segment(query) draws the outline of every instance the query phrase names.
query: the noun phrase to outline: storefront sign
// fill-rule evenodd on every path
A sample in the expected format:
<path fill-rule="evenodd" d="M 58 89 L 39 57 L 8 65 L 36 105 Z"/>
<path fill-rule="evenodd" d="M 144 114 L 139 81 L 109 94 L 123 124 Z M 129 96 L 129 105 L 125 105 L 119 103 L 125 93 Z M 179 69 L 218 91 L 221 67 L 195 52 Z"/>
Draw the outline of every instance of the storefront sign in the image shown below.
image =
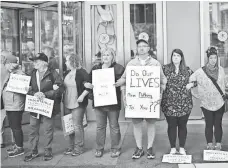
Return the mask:
<path fill-rule="evenodd" d="M 125 117 L 130 118 L 159 118 L 160 116 L 160 67 L 158 66 L 130 66 L 125 70 L 127 71 L 126 88 L 126 103 L 127 105 L 125 111 Z"/>
<path fill-rule="evenodd" d="M 10 74 L 10 76 L 6 89 L 6 91 L 14 92 L 18 93 L 27 94 L 29 87 L 31 77 L 29 76 L 14 74 Z"/>
<path fill-rule="evenodd" d="M 94 97 L 94 106 L 96 107 L 101 106 L 112 105 L 117 104 L 116 89 L 114 85 L 115 81 L 114 70 L 114 68 L 108 68 L 104 69 L 92 70 L 92 83 L 94 87 L 93 89 Z"/>
<path fill-rule="evenodd" d="M 228 37 L 228 35 L 226 31 L 220 31 L 218 34 L 218 40 L 222 42 L 226 41 Z"/>
<path fill-rule="evenodd" d="M 223 151 L 209 150 L 204 150 L 204 161 L 228 161 L 228 152 Z"/>
<path fill-rule="evenodd" d="M 192 161 L 192 155 L 179 155 L 165 154 L 167 155 L 163 155 L 163 157 L 162 162 L 171 163 L 191 163 Z"/>
<path fill-rule="evenodd" d="M 34 96 L 26 95 L 25 111 L 31 112 L 43 115 L 48 117 L 51 118 L 52 114 L 53 107 L 54 103 L 54 101 L 49 99 L 45 98 L 41 101 L 37 98 Z"/>

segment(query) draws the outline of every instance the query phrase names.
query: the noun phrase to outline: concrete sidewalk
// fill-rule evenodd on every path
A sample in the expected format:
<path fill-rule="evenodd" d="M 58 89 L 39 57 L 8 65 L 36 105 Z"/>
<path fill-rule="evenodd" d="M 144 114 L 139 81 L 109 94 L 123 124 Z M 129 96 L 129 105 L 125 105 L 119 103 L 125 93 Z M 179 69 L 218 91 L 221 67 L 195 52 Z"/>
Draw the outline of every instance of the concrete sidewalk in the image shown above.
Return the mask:
<path fill-rule="evenodd" d="M 204 134 L 204 121 L 190 121 L 188 125 L 188 136 L 186 144 L 187 153 L 192 155 L 192 162 L 195 164 L 170 164 L 161 162 L 163 154 L 168 153 L 170 149 L 167 133 L 167 126 L 166 121 L 158 121 L 156 131 L 157 131 L 154 145 L 156 153 L 156 158 L 153 160 L 149 160 L 144 156 L 137 160 L 132 160 L 131 157 L 134 151 L 135 147 L 135 141 L 133 135 L 133 128 L 131 122 L 120 123 L 122 139 L 122 154 L 117 158 L 110 158 L 110 133 L 109 128 L 107 128 L 106 143 L 104 156 L 101 158 L 94 158 L 95 146 L 96 124 L 95 122 L 89 122 L 88 126 L 85 129 L 85 144 L 86 150 L 84 154 L 76 157 L 68 156 L 63 155 L 63 152 L 68 145 L 68 139 L 63 136 L 62 130 L 56 129 L 54 137 L 53 149 L 54 157 L 51 161 L 46 162 L 42 160 L 42 156 L 35 159 L 30 162 L 24 162 L 23 160 L 24 156 L 20 156 L 15 158 L 8 158 L 7 153 L 5 149 L 1 149 L 1 163 L 2 167 L 7 168 L 21 167 L 25 168 L 34 167 L 45 167 L 49 168 L 54 167 L 69 167 L 92 168 L 102 168 L 106 167 L 129 168 L 127 167 L 134 168 L 150 167 L 163 168 L 193 168 L 188 166 L 193 166 L 199 168 L 205 167 L 210 168 L 210 166 L 216 167 L 215 163 L 211 163 L 204 165 L 203 156 L 203 150 L 206 144 Z M 228 151 L 228 134 L 225 133 L 228 132 L 228 123 L 226 120 L 223 124 L 223 130 L 224 134 L 223 139 L 223 149 Z M 28 125 L 23 125 L 24 136 L 24 143 L 25 151 L 28 152 L 28 131 L 29 133 Z M 42 135 L 43 135 L 43 131 L 41 126 L 40 135 L 41 135 L 40 140 L 39 150 L 40 156 L 44 155 L 43 154 L 43 148 L 42 148 L 44 139 Z M 147 139 L 145 126 L 144 128 L 144 135 L 143 142 L 145 151 Z M 10 140 L 10 131 L 7 127 L 6 132 L 7 139 Z M 228 167 L 228 163 L 223 163 L 220 167 L 224 166 Z"/>

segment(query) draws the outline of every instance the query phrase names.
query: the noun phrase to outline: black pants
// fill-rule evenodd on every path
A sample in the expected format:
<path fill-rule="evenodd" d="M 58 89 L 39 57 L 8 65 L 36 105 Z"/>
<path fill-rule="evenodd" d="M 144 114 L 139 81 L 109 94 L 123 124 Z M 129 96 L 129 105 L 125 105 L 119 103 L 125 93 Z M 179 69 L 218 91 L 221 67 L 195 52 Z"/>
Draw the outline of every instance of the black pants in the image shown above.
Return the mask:
<path fill-rule="evenodd" d="M 7 112 L 7 116 L 9 121 L 9 125 L 13 133 L 13 135 L 15 142 L 18 147 L 23 147 L 23 134 L 22 127 L 21 125 L 23 112 L 21 111 L 5 111 Z"/>
<path fill-rule="evenodd" d="M 221 143 L 223 133 L 222 126 L 222 120 L 225 109 L 225 105 L 223 105 L 219 110 L 215 111 L 211 111 L 206 109 L 202 107 L 201 108 L 203 112 L 205 119 L 206 126 L 205 129 L 205 134 L 207 143 L 212 143 L 213 141 L 213 132 L 214 134 L 214 135 L 216 143 Z M 214 132 L 213 130 L 214 127 Z"/>
<path fill-rule="evenodd" d="M 189 116 L 189 115 L 190 114 L 179 117 L 170 116 L 166 116 L 166 118 L 168 125 L 168 130 L 167 130 L 170 143 L 171 147 L 171 148 L 175 148 L 176 146 L 177 129 L 178 126 L 178 134 L 179 142 L 179 146 L 184 148 L 186 140 L 187 134 L 187 124 Z"/>

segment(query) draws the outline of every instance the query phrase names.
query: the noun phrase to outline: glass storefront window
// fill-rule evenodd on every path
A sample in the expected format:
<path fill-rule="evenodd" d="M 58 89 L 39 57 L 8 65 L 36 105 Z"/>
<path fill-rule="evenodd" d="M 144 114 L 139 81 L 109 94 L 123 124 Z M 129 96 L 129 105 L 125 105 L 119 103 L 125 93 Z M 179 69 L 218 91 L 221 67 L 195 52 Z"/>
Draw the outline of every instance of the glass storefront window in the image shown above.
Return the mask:
<path fill-rule="evenodd" d="M 65 61 L 65 57 L 68 55 L 73 53 L 78 55 L 81 59 L 83 62 L 83 51 L 82 46 L 83 48 L 82 41 L 82 3 L 80 2 L 62 2 L 62 21 L 63 37 L 62 42 L 63 40 L 63 71 L 66 70 Z"/>
<path fill-rule="evenodd" d="M 57 2 L 55 5 L 47 7 L 48 8 L 42 8 L 41 13 L 41 31 L 40 29 L 41 37 L 40 41 L 41 51 L 43 52 L 48 56 L 49 62 L 50 67 L 54 69 L 59 69 L 59 47 L 58 40 L 59 36 L 58 27 L 58 21 Z"/>
<path fill-rule="evenodd" d="M 19 58 L 19 42 L 18 23 L 18 10 L 0 8 L 1 14 L 1 51 L 8 51 Z"/>
<path fill-rule="evenodd" d="M 117 6 L 115 5 L 91 5 L 90 12 L 91 17 L 91 21 L 92 43 L 92 49 L 91 47 L 92 55 L 92 64 L 96 64 L 100 62 L 101 60 L 101 53 L 104 48 L 111 48 L 115 51 L 117 51 L 117 36 L 116 34 L 117 26 L 116 22 L 117 18 Z"/>
<path fill-rule="evenodd" d="M 156 21 L 156 4 L 131 4 L 130 7 L 130 21 L 131 25 L 130 29 L 131 33 L 130 35 L 131 39 L 131 58 L 134 58 L 137 53 L 135 44 L 135 39 L 140 39 L 142 38 L 148 41 L 151 48 L 151 49 L 149 52 L 149 54 L 156 58 L 157 48 L 157 40 Z M 132 33 L 133 30 L 133 35 Z"/>
<path fill-rule="evenodd" d="M 228 84 L 228 41 L 227 37 L 228 31 L 228 2 L 211 2 L 213 3 L 209 3 L 210 19 L 210 45 L 215 46 L 218 48 L 218 52 L 220 59 L 220 64 L 223 68 L 224 66 L 226 77 L 226 83 Z M 228 85 L 225 87 L 228 89 Z"/>
<path fill-rule="evenodd" d="M 33 11 L 28 11 L 20 13 L 20 26 L 21 44 L 21 51 L 22 65 L 22 69 L 24 72 L 29 74 L 32 70 L 33 69 L 33 65 L 29 58 L 34 56 L 35 54 L 35 28 L 34 15 L 34 11 L 32 10 Z"/>

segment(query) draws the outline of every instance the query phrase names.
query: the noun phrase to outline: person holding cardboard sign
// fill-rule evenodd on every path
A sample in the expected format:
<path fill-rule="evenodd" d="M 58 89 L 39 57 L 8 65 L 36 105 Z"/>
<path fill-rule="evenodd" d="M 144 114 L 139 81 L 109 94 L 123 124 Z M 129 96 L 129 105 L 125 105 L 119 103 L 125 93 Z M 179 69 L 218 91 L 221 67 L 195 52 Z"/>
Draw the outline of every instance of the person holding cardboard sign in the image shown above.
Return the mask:
<path fill-rule="evenodd" d="M 166 118 L 168 125 L 168 130 L 167 130 L 171 148 L 170 154 L 177 154 L 176 145 L 177 129 L 178 127 L 179 149 L 179 153 L 186 156 L 186 152 L 184 148 L 186 140 L 187 134 L 187 124 L 189 116 L 193 107 L 192 96 L 190 91 L 185 88 L 189 88 L 197 85 L 197 83 L 189 83 L 189 77 L 193 72 L 190 68 L 186 66 L 183 52 L 179 49 L 173 49 L 171 56 L 171 63 L 163 66 L 163 71 L 167 78 L 167 82 L 166 89 L 163 93 L 162 100 L 161 104 L 162 110 Z"/>
<path fill-rule="evenodd" d="M 126 65 L 129 66 L 159 66 L 160 68 L 160 84 L 161 82 L 160 89 L 161 93 L 165 89 L 167 81 L 162 69 L 161 64 L 150 55 L 149 56 L 148 52 L 150 49 L 149 42 L 143 39 L 139 39 L 136 44 L 137 44 L 137 49 L 138 55 Z M 133 159 L 137 159 L 144 155 L 144 153 L 142 143 L 142 137 L 143 139 L 142 130 L 143 118 L 132 118 L 133 126 L 134 138 L 135 136 L 136 144 L 137 146 L 133 155 L 132 156 Z M 155 158 L 155 154 L 153 150 L 153 144 L 155 136 L 155 132 L 156 130 L 155 125 L 156 119 L 152 118 L 146 118 L 147 126 L 148 130 L 147 131 L 148 138 L 147 153 L 147 158 L 149 159 L 153 159 Z M 126 82 L 126 71 L 125 71 L 121 78 L 117 81 L 115 85 L 118 86 L 123 86 Z M 126 107 L 126 98 L 125 89 L 126 88 L 122 87 L 123 97 L 124 103 Z"/>
<path fill-rule="evenodd" d="M 118 121 L 119 115 L 121 108 L 121 94 L 120 87 L 117 87 L 115 93 L 116 91 L 117 104 L 111 105 L 107 105 L 94 107 L 96 115 L 97 130 L 96 131 L 96 148 L 95 157 L 101 157 L 103 156 L 105 143 L 106 136 L 107 118 L 109 119 L 110 128 L 111 144 L 111 157 L 117 157 L 121 154 L 120 147 L 120 143 L 121 137 L 119 123 Z M 101 52 L 102 59 L 102 63 L 99 64 L 94 66 L 91 71 L 90 76 L 90 81 L 92 84 L 93 71 L 103 69 L 114 68 L 114 82 L 118 80 L 120 78 L 124 71 L 124 67 L 121 65 L 115 62 L 116 53 L 115 52 L 112 48 L 104 48 Z M 87 83 L 85 87 L 89 87 Z M 102 102 L 102 98 L 101 96 L 101 100 Z M 105 101 L 104 99 L 103 97 L 103 101 Z"/>
<path fill-rule="evenodd" d="M 9 157 L 15 157 L 24 154 L 23 143 L 23 134 L 22 127 L 21 125 L 25 102 L 25 95 L 20 93 L 13 92 L 7 91 L 7 85 L 9 82 L 10 74 L 22 75 L 26 75 L 25 74 L 21 69 L 20 65 L 17 62 L 17 57 L 9 53 L 6 58 L 5 66 L 9 73 L 10 73 L 5 81 L 3 85 L 3 92 L 2 94 L 3 98 L 3 102 L 9 122 L 9 125 L 12 131 L 15 142 L 15 143 L 12 147 L 7 150 Z"/>
<path fill-rule="evenodd" d="M 205 133 L 207 144 L 207 149 L 210 150 L 216 149 L 217 150 L 221 150 L 221 144 L 223 132 L 222 127 L 222 121 L 223 115 L 225 111 L 225 101 L 226 97 L 225 92 L 225 73 L 223 67 L 220 66 L 218 60 L 218 50 L 214 47 L 209 47 L 206 52 L 208 59 L 208 61 L 204 67 L 200 68 L 193 73 L 190 78 L 190 82 L 197 82 L 198 84 L 195 89 L 191 89 L 193 96 L 201 100 L 201 105 L 200 105 L 204 115 L 206 124 L 205 129 Z M 213 133 L 216 141 L 215 147 L 213 144 Z"/>
<path fill-rule="evenodd" d="M 30 113 L 30 127 L 29 142 L 31 151 L 26 157 L 25 155 L 24 161 L 28 162 L 37 157 L 38 157 L 39 129 L 40 128 L 41 120 L 43 120 L 44 128 L 44 139 L 45 137 L 44 146 L 44 155 L 43 160 L 46 161 L 53 159 L 52 149 L 51 145 L 52 146 L 54 130 L 54 118 L 56 114 L 60 112 L 60 105 L 62 94 L 64 89 L 62 80 L 59 74 L 56 70 L 50 69 L 48 66 L 48 57 L 43 53 L 37 53 L 36 57 L 30 58 L 34 65 L 34 69 L 31 74 L 31 78 L 30 87 L 28 94 L 34 96 L 39 99 L 42 100 L 45 98 L 49 99 L 54 100 L 54 104 L 52 112 L 51 118 L 46 116 L 35 113 Z"/>
<path fill-rule="evenodd" d="M 86 70 L 82 68 L 81 63 L 81 61 L 78 55 L 71 54 L 66 56 L 66 65 L 69 70 L 65 73 L 64 82 L 65 90 L 63 98 L 65 109 L 65 113 L 68 114 L 72 114 L 74 129 L 74 133 L 70 134 L 69 137 L 69 148 L 66 149 L 64 153 L 66 155 L 78 156 L 84 152 L 84 131 L 83 120 L 88 102 L 88 97 L 89 89 L 85 88 L 84 84 L 89 81 L 89 75 L 86 71 Z"/>

